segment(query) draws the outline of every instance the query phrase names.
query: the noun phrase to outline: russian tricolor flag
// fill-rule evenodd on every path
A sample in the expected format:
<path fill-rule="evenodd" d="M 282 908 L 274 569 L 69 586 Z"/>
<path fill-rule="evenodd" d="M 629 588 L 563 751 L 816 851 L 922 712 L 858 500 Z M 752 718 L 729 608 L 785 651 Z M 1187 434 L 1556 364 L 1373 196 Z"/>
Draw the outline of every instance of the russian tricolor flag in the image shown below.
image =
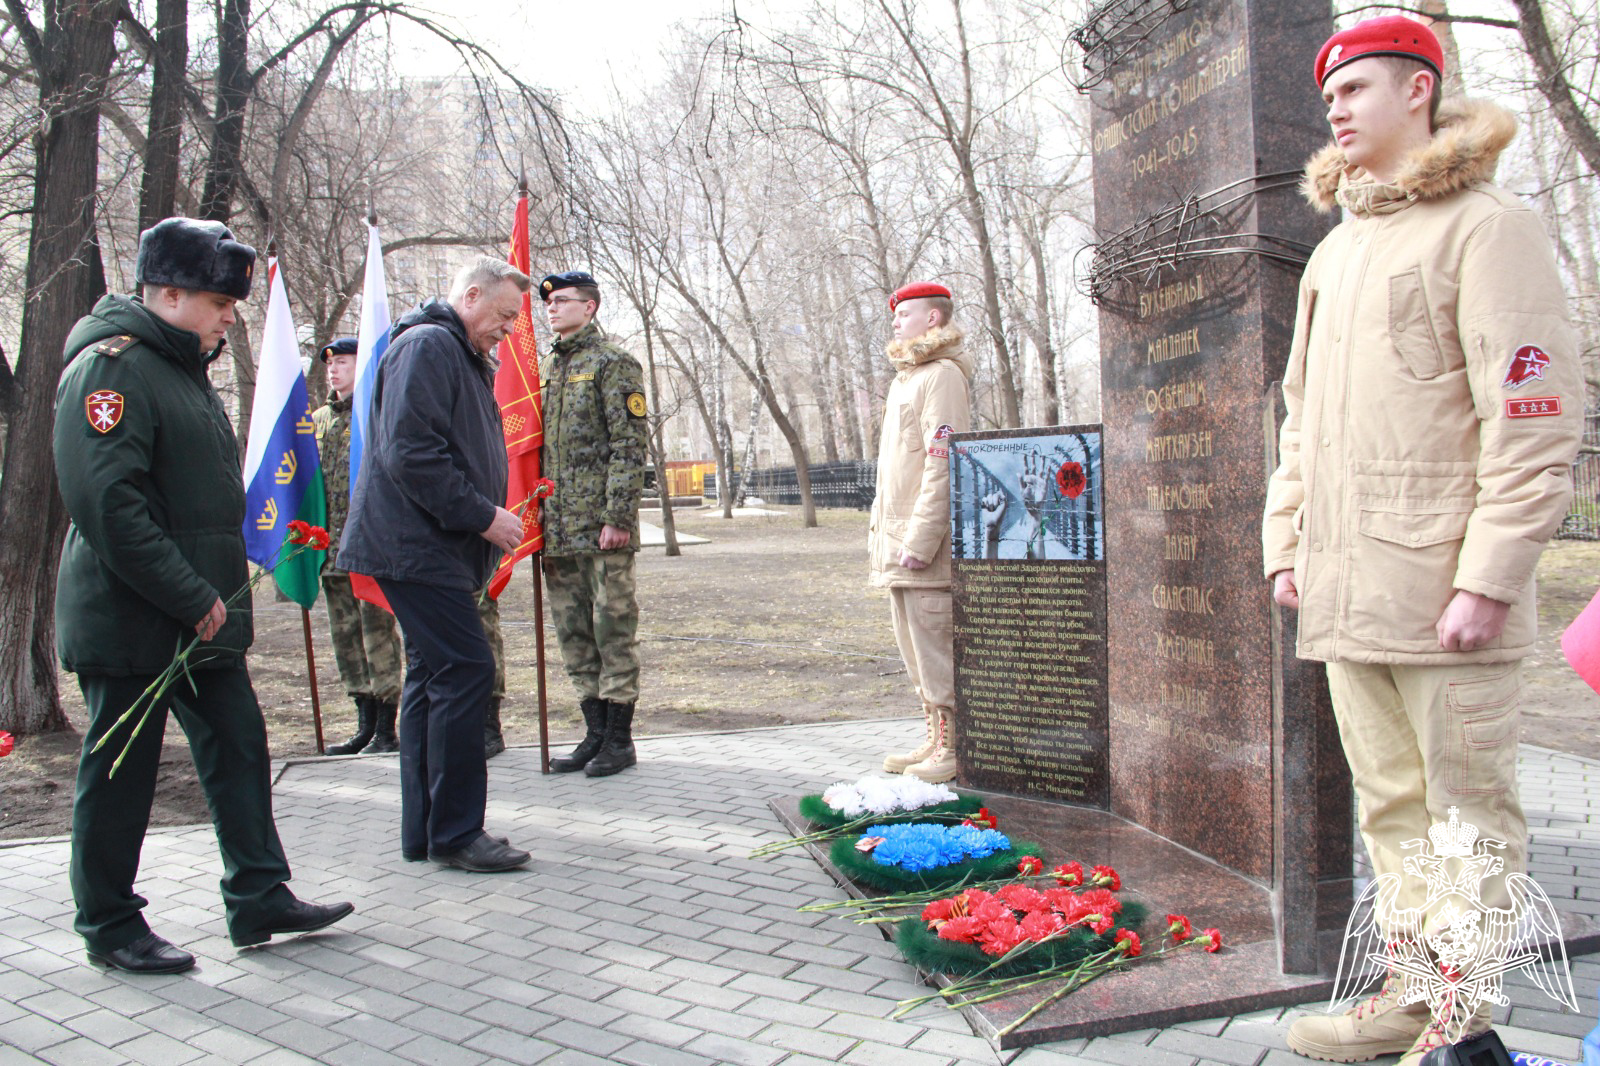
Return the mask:
<path fill-rule="evenodd" d="M 295 518 L 320 527 L 326 524 L 326 498 L 307 385 L 281 273 L 274 259 L 268 263 L 269 291 L 244 468 L 247 513 L 243 531 L 248 559 L 271 570 L 278 586 L 286 596 L 307 609 L 314 604 L 320 587 L 319 574 L 325 556 L 322 552 L 304 551 L 279 566 L 285 555 L 289 523 Z"/>
<path fill-rule="evenodd" d="M 377 226 L 369 221 L 369 238 L 359 327 L 356 376 L 351 413 L 349 486 L 353 497 L 357 482 L 366 439 L 369 434 L 373 393 L 380 363 L 390 341 L 391 325 L 385 278 L 382 247 Z M 352 593 L 358 598 L 389 610 L 389 604 L 373 578 L 351 572 Z"/>

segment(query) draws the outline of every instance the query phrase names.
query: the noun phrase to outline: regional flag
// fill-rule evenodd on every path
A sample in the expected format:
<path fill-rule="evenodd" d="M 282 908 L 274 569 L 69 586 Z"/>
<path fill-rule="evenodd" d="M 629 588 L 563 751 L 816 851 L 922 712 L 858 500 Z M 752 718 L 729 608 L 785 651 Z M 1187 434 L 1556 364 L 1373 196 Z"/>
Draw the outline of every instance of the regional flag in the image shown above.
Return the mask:
<path fill-rule="evenodd" d="M 352 496 L 356 487 L 365 445 L 365 438 L 369 435 L 373 393 L 380 363 L 391 339 L 391 323 L 384 270 L 383 254 L 378 227 L 369 221 L 369 236 L 358 334 L 356 376 L 352 400 L 348 482 Z M 352 592 L 356 597 L 389 610 L 389 604 L 373 578 L 351 572 Z"/>
<path fill-rule="evenodd" d="M 320 587 L 319 574 L 325 554 L 305 550 L 283 563 L 290 520 L 298 519 L 317 526 L 326 525 L 326 498 L 307 385 L 283 280 L 275 258 L 268 262 L 268 298 L 244 468 L 247 513 L 243 531 L 248 559 L 272 569 L 274 580 L 285 595 L 307 609 L 314 604 Z"/>
<path fill-rule="evenodd" d="M 516 551 L 506 557 L 491 578 L 487 594 L 496 599 L 509 581 L 517 561 L 542 548 L 542 530 L 538 521 L 538 502 L 530 497 L 540 476 L 540 450 L 543 434 L 538 356 L 531 315 L 531 292 L 524 294 L 521 309 L 511 334 L 500 344 L 497 354 L 501 364 L 495 377 L 495 394 L 502 412 L 502 423 L 509 461 L 508 497 L 505 506 L 523 518 L 523 539 Z M 525 274 L 530 273 L 529 228 L 529 201 L 525 192 L 518 197 L 507 262 Z"/>

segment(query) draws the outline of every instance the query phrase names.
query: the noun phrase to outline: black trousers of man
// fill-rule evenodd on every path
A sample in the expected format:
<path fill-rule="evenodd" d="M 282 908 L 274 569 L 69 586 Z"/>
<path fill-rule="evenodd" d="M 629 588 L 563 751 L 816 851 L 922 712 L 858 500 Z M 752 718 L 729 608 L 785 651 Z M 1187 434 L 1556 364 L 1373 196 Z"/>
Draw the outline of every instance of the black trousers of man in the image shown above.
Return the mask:
<path fill-rule="evenodd" d="M 75 926 L 92 952 L 111 953 L 151 932 L 141 912 L 147 901 L 133 890 L 156 786 L 163 737 L 170 708 L 186 734 L 201 786 L 211 811 L 224 866 L 221 886 L 230 932 L 237 935 L 257 930 L 294 901 L 284 884 L 291 876 L 271 811 L 270 758 L 264 720 L 245 666 L 241 663 L 192 670 L 193 688 L 181 678 L 155 706 L 114 777 L 109 774 L 140 716 L 132 716 L 97 753 L 90 750 L 154 680 L 153 676 L 78 675 L 90 717 L 77 778 L 73 817 L 70 880 L 77 907 Z"/>
<path fill-rule="evenodd" d="M 495 680 L 495 662 L 479 616 L 474 593 L 412 582 L 379 579 L 379 584 L 403 629 L 408 667 L 400 704 L 399 739 L 402 796 L 401 846 L 406 852 L 450 853 L 471 844 L 483 831 L 487 784 L 483 723 Z"/>

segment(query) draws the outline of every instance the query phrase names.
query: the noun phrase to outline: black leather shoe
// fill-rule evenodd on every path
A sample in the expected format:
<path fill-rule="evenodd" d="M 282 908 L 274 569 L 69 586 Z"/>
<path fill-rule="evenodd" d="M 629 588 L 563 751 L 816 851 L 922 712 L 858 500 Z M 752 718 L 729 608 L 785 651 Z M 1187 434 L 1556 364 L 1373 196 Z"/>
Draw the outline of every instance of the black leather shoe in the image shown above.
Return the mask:
<path fill-rule="evenodd" d="M 429 856 L 425 849 L 402 849 L 401 855 L 404 861 L 413 862 L 418 862 L 427 860 Z M 489 838 L 501 844 L 508 845 L 509 841 L 507 837 L 499 836 Z"/>
<path fill-rule="evenodd" d="M 483 833 L 466 847 L 447 853 L 429 852 L 429 859 L 438 864 L 471 872 L 503 872 L 523 866 L 532 858 L 528 852 L 514 848 Z"/>
<path fill-rule="evenodd" d="M 346 902 L 324 905 L 295 900 L 292 904 L 271 918 L 264 927 L 248 932 L 230 932 L 232 943 L 239 948 L 264 943 L 274 935 L 307 933 L 325 928 L 352 914 L 355 908 L 352 903 Z"/>
<path fill-rule="evenodd" d="M 194 967 L 196 961 L 194 956 L 151 932 L 122 948 L 108 952 L 87 951 L 88 958 L 97 965 L 136 974 L 173 974 L 186 971 Z"/>

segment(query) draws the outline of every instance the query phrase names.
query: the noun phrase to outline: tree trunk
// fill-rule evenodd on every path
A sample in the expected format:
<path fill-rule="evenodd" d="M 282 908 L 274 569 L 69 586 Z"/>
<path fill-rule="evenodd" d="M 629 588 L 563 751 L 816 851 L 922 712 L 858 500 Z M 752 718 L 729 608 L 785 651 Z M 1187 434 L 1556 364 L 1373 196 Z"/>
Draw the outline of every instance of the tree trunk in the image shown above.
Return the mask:
<path fill-rule="evenodd" d="M 1558 54 L 1549 32 L 1539 0 L 1513 0 L 1519 16 L 1518 21 L 1519 30 L 1538 76 L 1538 87 L 1549 103 L 1556 120 L 1593 175 L 1600 175 L 1600 136 L 1576 99 L 1565 72 L 1567 65 Z"/>
<path fill-rule="evenodd" d="M 644 319 L 645 340 L 651 397 L 657 408 L 652 414 L 649 438 L 652 452 L 652 460 L 656 468 L 658 492 L 660 498 L 665 542 L 665 554 L 669 557 L 681 556 L 681 550 L 677 538 L 670 486 L 668 479 L 663 435 L 665 418 L 660 411 L 661 398 L 656 365 L 651 314 L 645 314 Z"/>
<path fill-rule="evenodd" d="M 173 214 L 178 192 L 181 157 L 180 153 L 188 53 L 188 0 L 157 0 L 153 80 L 149 121 L 139 204 L 139 228 L 141 232 Z"/>
<path fill-rule="evenodd" d="M 55 481 L 52 447 L 55 390 L 63 366 L 62 355 L 67 333 L 103 291 L 104 277 L 93 223 L 99 156 L 100 103 L 113 58 L 113 30 L 120 4 L 109 0 L 61 5 L 39 37 L 16 4 L 9 4 L 39 73 L 41 128 L 34 141 L 36 172 L 21 338 L 0 490 L 0 728 L 16 734 L 32 734 L 69 728 L 58 702 L 53 599 L 67 517 Z"/>
<path fill-rule="evenodd" d="M 242 172 L 242 151 L 247 107 L 252 88 L 248 59 L 248 34 L 250 18 L 250 0 L 223 0 L 218 9 L 217 44 L 218 49 L 215 135 L 208 160 L 201 210 L 205 219 L 228 222 Z"/>

